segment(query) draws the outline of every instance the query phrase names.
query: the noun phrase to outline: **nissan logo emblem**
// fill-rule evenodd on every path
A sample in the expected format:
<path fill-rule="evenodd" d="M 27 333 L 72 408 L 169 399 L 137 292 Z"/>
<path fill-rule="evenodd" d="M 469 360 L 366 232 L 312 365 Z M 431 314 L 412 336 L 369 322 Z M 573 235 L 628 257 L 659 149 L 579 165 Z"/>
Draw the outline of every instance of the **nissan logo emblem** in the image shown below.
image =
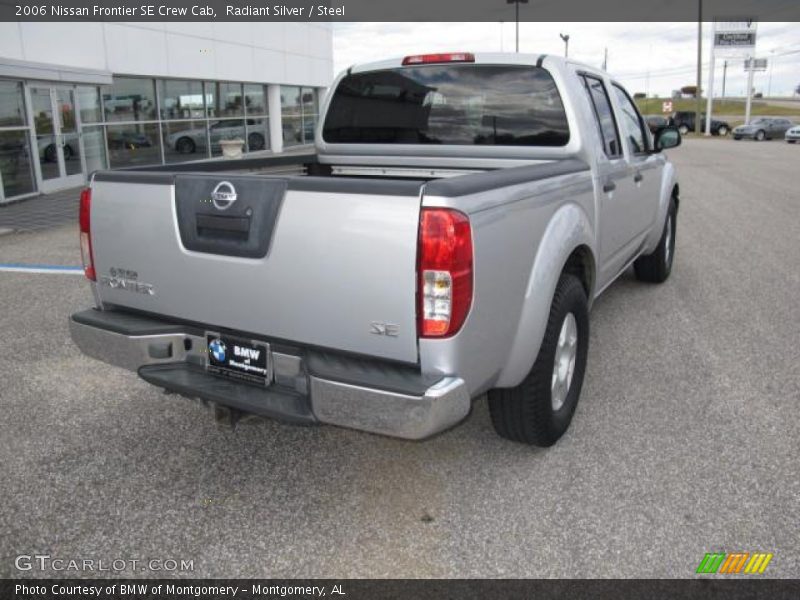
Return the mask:
<path fill-rule="evenodd" d="M 229 181 L 223 181 L 218 183 L 211 193 L 211 198 L 214 205 L 218 210 L 226 210 L 236 201 L 238 196 L 234 187 Z"/>

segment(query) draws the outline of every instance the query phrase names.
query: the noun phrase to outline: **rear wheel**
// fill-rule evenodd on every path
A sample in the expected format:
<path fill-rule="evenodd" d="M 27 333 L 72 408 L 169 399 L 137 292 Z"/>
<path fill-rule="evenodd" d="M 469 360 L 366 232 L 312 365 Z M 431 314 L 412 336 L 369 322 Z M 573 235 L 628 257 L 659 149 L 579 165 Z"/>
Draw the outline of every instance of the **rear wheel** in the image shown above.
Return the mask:
<path fill-rule="evenodd" d="M 175 146 L 178 153 L 185 154 L 189 154 L 194 153 L 196 149 L 196 144 L 191 138 L 183 137 L 178 139 Z"/>
<path fill-rule="evenodd" d="M 723 125 L 720 125 L 716 133 L 720 136 L 727 136 L 729 132 L 729 130 L 727 126 Z"/>
<path fill-rule="evenodd" d="M 265 139 L 261 134 L 253 132 L 249 134 L 248 139 L 248 143 L 249 151 L 256 151 L 263 150 L 265 145 Z"/>
<path fill-rule="evenodd" d="M 550 310 L 547 327 L 535 363 L 527 376 L 517 387 L 491 390 L 488 395 L 490 414 L 494 428 L 499 435 L 510 440 L 543 447 L 551 446 L 565 433 L 572 419 L 580 394 L 586 366 L 589 335 L 588 305 L 585 291 L 580 281 L 573 275 L 563 274 L 558 282 Z"/>
<path fill-rule="evenodd" d="M 689 132 L 689 128 L 687 125 L 683 124 L 678 127 L 679 133 L 683 136 L 687 135 Z"/>
<path fill-rule="evenodd" d="M 662 235 L 656 250 L 651 254 L 638 258 L 634 263 L 635 274 L 639 280 L 654 283 L 663 283 L 670 275 L 674 257 L 676 236 L 676 222 L 677 210 L 675 199 L 671 198 Z"/>
<path fill-rule="evenodd" d="M 763 130 L 759 130 L 755 135 L 755 140 L 760 141 L 761 141 L 765 140 L 766 136 L 765 132 Z"/>

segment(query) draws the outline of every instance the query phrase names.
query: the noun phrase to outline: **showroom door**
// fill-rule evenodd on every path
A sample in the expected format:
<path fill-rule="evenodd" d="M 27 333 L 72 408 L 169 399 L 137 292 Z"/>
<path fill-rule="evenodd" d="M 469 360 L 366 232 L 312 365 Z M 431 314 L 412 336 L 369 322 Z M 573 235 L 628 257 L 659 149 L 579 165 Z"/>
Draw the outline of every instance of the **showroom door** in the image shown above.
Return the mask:
<path fill-rule="evenodd" d="M 85 182 L 78 117 L 75 108 L 74 88 L 62 86 L 31 86 L 30 91 L 30 103 L 34 128 L 39 167 L 37 175 L 40 179 L 40 191 L 47 193 L 66 188 L 80 186 Z"/>

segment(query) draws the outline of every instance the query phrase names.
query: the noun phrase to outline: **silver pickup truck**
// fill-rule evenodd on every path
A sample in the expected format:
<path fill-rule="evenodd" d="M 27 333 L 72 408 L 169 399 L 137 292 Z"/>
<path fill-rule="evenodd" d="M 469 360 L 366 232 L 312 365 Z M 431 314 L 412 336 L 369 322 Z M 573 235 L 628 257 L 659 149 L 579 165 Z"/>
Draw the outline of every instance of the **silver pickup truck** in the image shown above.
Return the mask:
<path fill-rule="evenodd" d="M 658 283 L 668 279 L 673 261 L 679 194 L 675 171 L 660 150 L 680 144 L 678 131 L 668 126 L 652 136 L 628 93 L 607 74 L 589 66 L 546 55 L 453 53 L 414 56 L 351 67 L 336 79 L 323 106 L 313 154 L 236 159 L 96 173 L 81 198 L 80 227 L 84 265 L 96 307 L 71 315 L 72 339 L 86 355 L 134 371 L 151 384 L 201 401 L 232 421 L 248 412 L 299 424 L 325 423 L 410 439 L 421 439 L 453 426 L 468 416 L 473 400 L 486 393 L 495 430 L 510 440 L 550 446 L 566 431 L 576 408 L 586 367 L 591 302 L 631 264 L 640 280 Z"/>

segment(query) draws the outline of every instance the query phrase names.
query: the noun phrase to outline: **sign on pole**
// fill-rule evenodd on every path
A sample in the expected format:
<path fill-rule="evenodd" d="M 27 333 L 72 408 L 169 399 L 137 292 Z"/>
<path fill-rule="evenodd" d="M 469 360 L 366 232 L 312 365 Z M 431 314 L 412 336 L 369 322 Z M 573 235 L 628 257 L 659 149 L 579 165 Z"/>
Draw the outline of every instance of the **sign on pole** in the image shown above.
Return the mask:
<path fill-rule="evenodd" d="M 725 21 L 715 20 L 713 34 L 714 35 L 709 70 L 709 82 L 707 90 L 707 102 L 705 128 L 705 135 L 711 135 L 711 128 L 713 93 L 715 69 L 715 59 L 717 55 L 727 58 L 746 56 L 750 57 L 755 53 L 757 22 L 753 20 L 731 21 Z M 748 88 L 747 107 L 747 114 L 749 115 L 751 83 Z"/>
<path fill-rule="evenodd" d="M 673 105 L 672 101 L 666 101 L 662 102 L 662 112 L 666 113 L 670 113 L 673 112 Z"/>
<path fill-rule="evenodd" d="M 767 59 L 751 58 L 747 58 L 744 62 L 744 70 L 747 71 L 753 70 L 754 71 L 763 71 L 767 70 Z"/>

